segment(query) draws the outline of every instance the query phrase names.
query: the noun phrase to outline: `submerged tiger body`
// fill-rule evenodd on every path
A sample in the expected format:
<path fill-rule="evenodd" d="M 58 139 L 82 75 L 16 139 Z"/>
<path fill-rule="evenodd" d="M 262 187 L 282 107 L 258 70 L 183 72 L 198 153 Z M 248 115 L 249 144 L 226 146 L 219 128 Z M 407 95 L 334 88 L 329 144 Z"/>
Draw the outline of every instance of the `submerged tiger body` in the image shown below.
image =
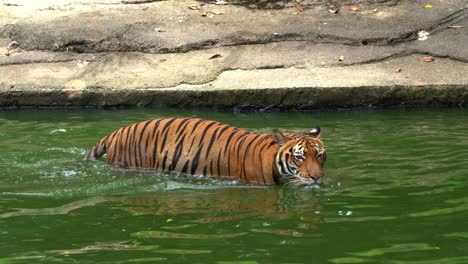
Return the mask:
<path fill-rule="evenodd" d="M 298 134 L 284 134 L 276 130 L 271 134 L 259 134 L 214 121 L 194 118 L 170 118 L 166 119 L 155 119 L 134 124 L 117 130 L 100 140 L 84 158 L 86 160 L 96 160 L 107 152 L 107 163 L 127 168 L 140 168 L 161 171 L 173 171 L 193 175 L 202 175 L 214 177 L 225 177 L 242 182 L 271 185 L 272 184 L 288 183 L 294 185 L 307 185 L 319 183 L 323 173 L 323 167 L 326 156 L 324 145 L 320 139 L 320 128 L 315 128 L 310 133 Z"/>

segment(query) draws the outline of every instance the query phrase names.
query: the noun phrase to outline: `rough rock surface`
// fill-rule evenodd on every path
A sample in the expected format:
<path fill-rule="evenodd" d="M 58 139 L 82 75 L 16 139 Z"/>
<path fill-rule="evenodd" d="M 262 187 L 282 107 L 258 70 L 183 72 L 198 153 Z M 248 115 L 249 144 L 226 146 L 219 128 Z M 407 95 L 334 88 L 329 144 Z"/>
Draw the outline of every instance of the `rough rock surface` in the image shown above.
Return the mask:
<path fill-rule="evenodd" d="M 320 108 L 449 104 L 465 104 L 468 100 L 468 5 L 465 0 L 433 0 L 428 7 L 424 1 L 406 0 L 360 0 L 350 1 L 314 0 L 227 0 L 223 1 L 149 0 L 2 0 L 0 4 L 0 107 L 37 106 L 169 106 L 270 109 L 315 109 Z M 359 10 L 350 11 L 349 5 L 355 5 Z M 432 62 L 423 61 L 423 57 L 432 57 Z M 337 13 L 329 12 L 336 7 Z"/>

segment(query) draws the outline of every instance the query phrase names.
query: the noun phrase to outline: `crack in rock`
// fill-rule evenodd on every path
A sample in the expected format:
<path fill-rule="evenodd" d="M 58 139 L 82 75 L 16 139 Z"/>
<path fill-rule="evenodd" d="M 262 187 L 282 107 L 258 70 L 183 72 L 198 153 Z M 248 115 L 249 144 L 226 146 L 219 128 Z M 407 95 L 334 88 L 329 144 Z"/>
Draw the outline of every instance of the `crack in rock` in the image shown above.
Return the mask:
<path fill-rule="evenodd" d="M 132 5 L 139 4 L 146 4 L 155 2 L 168 1 L 166 0 L 122 0 L 121 3 L 124 4 L 134 4 Z"/>
<path fill-rule="evenodd" d="M 229 4 L 241 6 L 251 9 L 282 9 L 294 7 L 294 1 L 288 0 L 229 0 L 228 3 Z M 393 6 L 397 4 L 401 0 L 342 0 L 338 1 L 324 0 L 303 0 L 299 2 L 305 7 L 310 7 L 319 5 L 323 5 L 330 2 L 340 7 L 344 5 L 349 5 L 353 4 L 362 5 L 376 5 L 374 4 Z M 206 0 L 198 0 L 199 2 L 204 3 L 209 2 Z"/>

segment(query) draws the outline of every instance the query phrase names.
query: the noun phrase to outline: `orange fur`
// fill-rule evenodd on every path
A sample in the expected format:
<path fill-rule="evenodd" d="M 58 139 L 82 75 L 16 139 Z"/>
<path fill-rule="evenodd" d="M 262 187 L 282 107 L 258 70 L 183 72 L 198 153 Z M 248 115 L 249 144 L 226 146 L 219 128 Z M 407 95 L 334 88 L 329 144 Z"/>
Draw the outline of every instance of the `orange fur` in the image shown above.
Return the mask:
<path fill-rule="evenodd" d="M 167 119 L 155 119 L 134 124 L 117 130 L 100 140 L 92 150 L 85 156 L 84 160 L 95 160 L 107 153 L 107 163 L 127 168 L 141 168 L 162 171 L 174 171 L 192 175 L 203 175 L 215 177 L 226 177 L 243 182 L 269 185 L 279 183 L 282 176 L 278 169 L 276 160 L 280 147 L 271 134 L 259 134 L 214 121 L 194 118 L 169 118 Z M 279 132 L 274 132 L 284 136 L 285 140 L 296 142 L 301 136 L 290 134 L 283 135 Z M 323 148 L 323 144 L 317 137 L 317 141 Z"/>

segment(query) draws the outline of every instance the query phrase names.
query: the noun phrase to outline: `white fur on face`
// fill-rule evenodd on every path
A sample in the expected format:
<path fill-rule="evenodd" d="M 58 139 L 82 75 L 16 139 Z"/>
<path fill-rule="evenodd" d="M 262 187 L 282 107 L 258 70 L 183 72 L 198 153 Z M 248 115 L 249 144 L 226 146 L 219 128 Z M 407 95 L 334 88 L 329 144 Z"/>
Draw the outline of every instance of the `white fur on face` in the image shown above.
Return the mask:
<path fill-rule="evenodd" d="M 294 157 L 300 157 L 301 160 L 305 159 L 304 152 L 304 147 L 302 145 L 298 144 L 296 144 L 293 148 L 293 149 L 292 153 Z"/>

